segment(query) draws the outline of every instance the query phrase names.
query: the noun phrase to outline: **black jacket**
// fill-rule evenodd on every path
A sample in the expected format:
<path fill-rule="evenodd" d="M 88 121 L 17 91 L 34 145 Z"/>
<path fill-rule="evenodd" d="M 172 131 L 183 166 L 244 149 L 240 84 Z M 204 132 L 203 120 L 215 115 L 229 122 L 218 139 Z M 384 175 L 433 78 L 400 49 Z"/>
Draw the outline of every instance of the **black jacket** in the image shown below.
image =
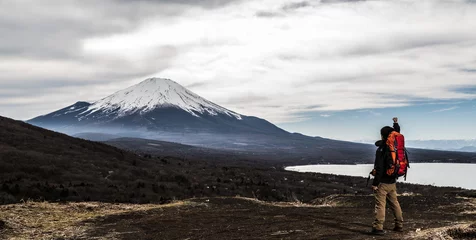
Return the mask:
<path fill-rule="evenodd" d="M 393 125 L 393 129 L 394 128 L 396 132 L 400 133 L 400 127 L 398 123 L 394 123 Z"/>
<path fill-rule="evenodd" d="M 387 175 L 385 171 L 389 168 L 388 167 L 392 162 L 392 158 L 389 150 L 385 143 L 381 141 L 378 141 L 381 143 L 379 147 L 376 152 L 375 160 L 374 164 L 374 168 L 376 171 L 372 185 L 377 186 L 381 183 L 391 184 L 396 182 L 396 178 Z"/>

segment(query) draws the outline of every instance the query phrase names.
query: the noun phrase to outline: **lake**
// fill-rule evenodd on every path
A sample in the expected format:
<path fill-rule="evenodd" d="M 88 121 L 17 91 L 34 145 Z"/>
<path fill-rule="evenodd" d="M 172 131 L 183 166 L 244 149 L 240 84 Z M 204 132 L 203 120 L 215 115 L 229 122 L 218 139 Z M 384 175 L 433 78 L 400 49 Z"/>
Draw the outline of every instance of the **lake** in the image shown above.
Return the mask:
<path fill-rule="evenodd" d="M 399 182 L 414 183 L 419 184 L 439 186 L 444 186 L 459 187 L 467 189 L 472 189 L 476 190 L 476 164 L 439 163 L 411 163 L 408 172 L 406 181 L 404 181 L 402 177 L 398 179 Z M 373 164 L 360 164 L 356 165 L 314 165 L 294 166 L 286 167 L 285 169 L 290 171 L 305 172 L 312 172 L 341 175 L 365 177 L 368 177 L 369 172 L 373 169 Z"/>

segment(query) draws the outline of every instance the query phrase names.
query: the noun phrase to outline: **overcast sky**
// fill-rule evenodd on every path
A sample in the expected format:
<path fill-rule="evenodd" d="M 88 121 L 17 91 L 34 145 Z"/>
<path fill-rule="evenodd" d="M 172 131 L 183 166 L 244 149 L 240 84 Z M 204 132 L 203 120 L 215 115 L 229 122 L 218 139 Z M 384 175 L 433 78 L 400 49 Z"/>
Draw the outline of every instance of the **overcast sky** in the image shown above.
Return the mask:
<path fill-rule="evenodd" d="M 359 1 L 343 0 L 120 0 L 0 0 L 0 115 L 24 120 L 59 109 L 80 100 L 94 101 L 152 76 L 172 79 L 211 101 L 242 114 L 262 117 L 288 130 L 341 139 L 371 138 L 376 134 L 367 133 L 399 114 L 406 117 L 412 138 L 428 138 L 420 129 L 439 131 L 434 138 L 474 138 L 476 128 L 468 121 L 475 118 L 476 71 L 476 1 L 470 0 Z M 428 129 L 426 117 L 433 119 L 438 129 Z M 460 117 L 454 112 L 468 112 Z M 358 131 L 353 123 L 363 126 Z"/>

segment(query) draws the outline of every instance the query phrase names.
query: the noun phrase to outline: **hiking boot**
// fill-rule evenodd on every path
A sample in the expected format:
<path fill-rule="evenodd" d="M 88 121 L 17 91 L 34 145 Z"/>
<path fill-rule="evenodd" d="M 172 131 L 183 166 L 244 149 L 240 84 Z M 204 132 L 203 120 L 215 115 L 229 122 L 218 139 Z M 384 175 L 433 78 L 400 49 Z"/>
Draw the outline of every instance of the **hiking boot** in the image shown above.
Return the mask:
<path fill-rule="evenodd" d="M 386 233 L 382 230 L 379 230 L 374 228 L 373 227 L 370 233 L 370 234 L 375 235 L 380 235 L 380 236 L 385 234 Z"/>
<path fill-rule="evenodd" d="M 403 230 L 404 232 L 403 227 L 401 227 L 395 226 L 393 230 L 393 231 L 398 232 L 403 232 Z"/>

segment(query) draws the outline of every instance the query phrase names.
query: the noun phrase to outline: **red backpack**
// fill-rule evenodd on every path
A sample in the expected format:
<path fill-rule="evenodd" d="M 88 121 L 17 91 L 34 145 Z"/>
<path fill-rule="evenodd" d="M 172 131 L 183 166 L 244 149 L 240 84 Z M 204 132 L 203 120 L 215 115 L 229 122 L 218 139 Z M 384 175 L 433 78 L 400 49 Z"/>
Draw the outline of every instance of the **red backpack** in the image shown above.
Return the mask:
<path fill-rule="evenodd" d="M 391 154 L 392 162 L 388 165 L 386 173 L 387 175 L 396 177 L 397 178 L 402 176 L 406 179 L 407 171 L 409 167 L 408 155 L 405 146 L 405 142 L 404 135 L 403 135 L 395 131 L 388 136 L 386 143 L 389 150 Z"/>

